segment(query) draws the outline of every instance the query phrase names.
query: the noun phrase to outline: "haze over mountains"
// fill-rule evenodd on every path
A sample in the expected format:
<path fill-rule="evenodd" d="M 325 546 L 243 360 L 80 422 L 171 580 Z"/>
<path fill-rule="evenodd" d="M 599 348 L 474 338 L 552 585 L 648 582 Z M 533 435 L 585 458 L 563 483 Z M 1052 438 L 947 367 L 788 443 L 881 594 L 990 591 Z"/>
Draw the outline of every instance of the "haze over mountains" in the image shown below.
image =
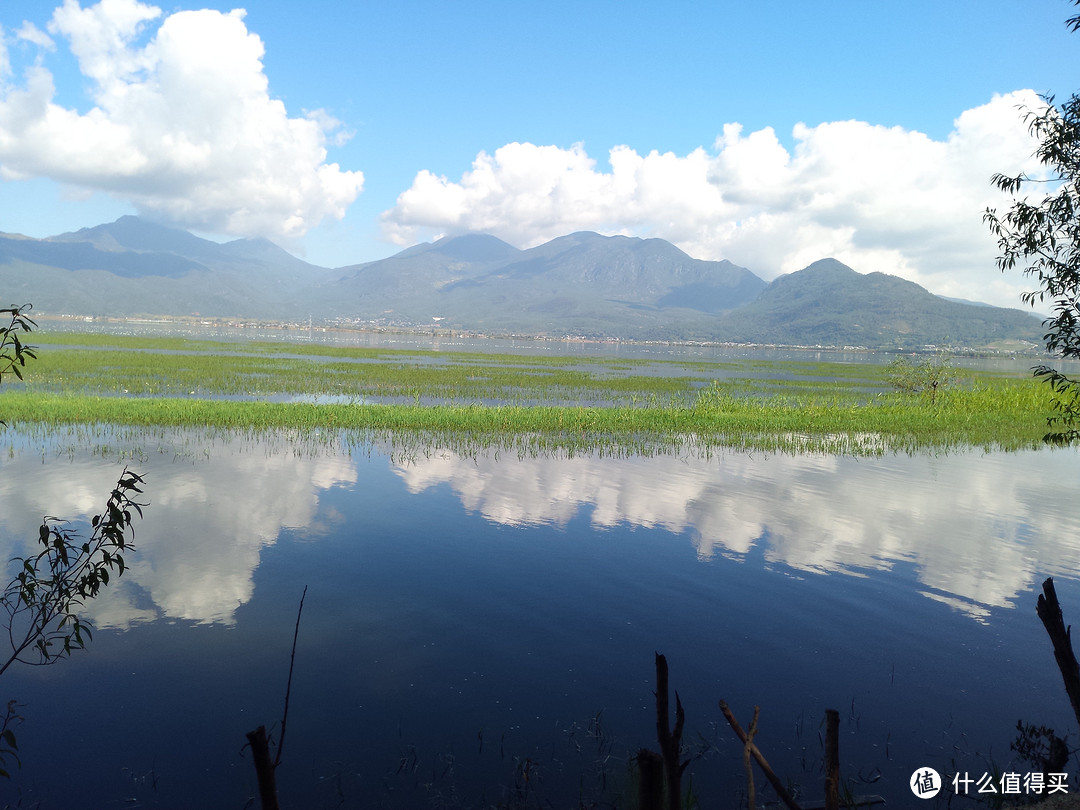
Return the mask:
<path fill-rule="evenodd" d="M 36 314 L 123 317 L 175 317 L 328 323 L 362 326 L 448 329 L 487 333 L 653 340 L 690 340 L 773 344 L 920 348 L 927 344 L 961 346 L 1040 344 L 1042 328 L 1031 312 L 946 300 L 907 280 L 878 273 L 861 274 L 830 258 L 767 284 L 749 270 L 730 263 L 693 259 L 666 241 L 580 232 L 522 251 L 490 235 L 472 234 L 414 246 L 386 259 L 334 269 L 311 266 L 264 239 L 218 243 L 128 215 L 115 222 L 43 239 L 0 233 L 0 286 L 6 303 L 33 302 Z"/>

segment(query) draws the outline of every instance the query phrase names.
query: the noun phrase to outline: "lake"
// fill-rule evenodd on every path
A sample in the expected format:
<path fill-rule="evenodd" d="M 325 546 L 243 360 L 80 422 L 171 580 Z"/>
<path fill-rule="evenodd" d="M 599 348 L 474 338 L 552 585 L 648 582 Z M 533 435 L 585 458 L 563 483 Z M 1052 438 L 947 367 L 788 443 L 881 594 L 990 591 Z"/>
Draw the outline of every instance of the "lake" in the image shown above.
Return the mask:
<path fill-rule="evenodd" d="M 745 802 L 741 747 L 716 706 L 724 698 L 746 727 L 756 704 L 762 707 L 757 742 L 775 770 L 815 801 L 822 796 L 823 711 L 840 710 L 842 775 L 856 793 L 881 793 L 893 807 L 910 805 L 909 778 L 919 766 L 978 774 L 1009 766 L 1017 719 L 1077 733 L 1050 644 L 1034 610 L 1042 579 L 1054 576 L 1068 623 L 1080 619 L 1080 455 L 1074 450 L 858 458 L 730 452 L 630 458 L 476 455 L 327 439 L 325 444 L 191 432 L 135 433 L 105 427 L 44 435 L 6 430 L 0 450 L 0 548 L 5 558 L 28 553 L 43 514 L 85 521 L 99 509 L 125 463 L 146 477 L 146 518 L 138 522 L 129 571 L 89 606 L 95 634 L 88 649 L 50 667 L 20 667 L 5 673 L 5 694 L 24 704 L 18 736 L 23 766 L 0 789 L 4 800 L 45 807 L 244 807 L 256 789 L 245 732 L 280 722 L 299 598 L 306 584 L 280 783 L 283 807 L 457 807 L 521 798 L 562 808 L 631 790 L 625 761 L 641 746 L 655 747 L 654 652 L 665 653 L 685 711 L 693 788 L 706 807 L 734 808 Z"/>

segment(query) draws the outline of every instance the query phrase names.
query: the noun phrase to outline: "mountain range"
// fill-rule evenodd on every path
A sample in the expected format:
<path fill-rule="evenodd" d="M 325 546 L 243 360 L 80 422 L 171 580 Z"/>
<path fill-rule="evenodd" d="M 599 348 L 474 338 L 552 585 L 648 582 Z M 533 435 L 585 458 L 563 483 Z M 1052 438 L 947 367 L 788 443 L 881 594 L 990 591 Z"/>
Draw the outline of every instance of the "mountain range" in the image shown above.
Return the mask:
<path fill-rule="evenodd" d="M 1038 319 L 1028 312 L 942 298 L 909 281 L 880 273 L 862 274 L 830 258 L 767 283 L 749 270 L 726 261 L 698 261 L 666 241 L 579 232 L 522 251 L 488 234 L 468 234 L 414 246 L 385 259 L 333 269 L 310 265 L 264 239 L 242 239 L 221 244 L 129 215 L 115 222 L 43 239 L 0 233 L 0 286 L 6 303 L 33 302 L 35 314 L 111 317 L 194 317 L 219 320 L 335 323 L 348 326 L 456 330 L 476 333 L 890 348 L 920 348 L 927 344 L 976 347 L 1040 345 L 1042 331 Z"/>

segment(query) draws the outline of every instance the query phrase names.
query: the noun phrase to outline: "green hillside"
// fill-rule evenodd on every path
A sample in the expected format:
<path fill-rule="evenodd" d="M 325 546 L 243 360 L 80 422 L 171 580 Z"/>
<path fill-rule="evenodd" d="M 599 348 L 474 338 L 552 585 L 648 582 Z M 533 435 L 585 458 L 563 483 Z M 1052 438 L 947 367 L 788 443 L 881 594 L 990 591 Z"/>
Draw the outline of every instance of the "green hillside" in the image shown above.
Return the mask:
<path fill-rule="evenodd" d="M 780 277 L 767 287 L 755 301 L 725 316 L 720 331 L 732 341 L 802 345 L 845 345 L 875 348 L 919 348 L 925 345 L 986 346 L 999 341 L 1027 341 L 1040 346 L 1042 331 L 1039 318 L 1021 310 L 959 303 L 936 296 L 911 281 L 880 273 L 860 274 L 835 259 L 823 259 L 798 272 Z"/>

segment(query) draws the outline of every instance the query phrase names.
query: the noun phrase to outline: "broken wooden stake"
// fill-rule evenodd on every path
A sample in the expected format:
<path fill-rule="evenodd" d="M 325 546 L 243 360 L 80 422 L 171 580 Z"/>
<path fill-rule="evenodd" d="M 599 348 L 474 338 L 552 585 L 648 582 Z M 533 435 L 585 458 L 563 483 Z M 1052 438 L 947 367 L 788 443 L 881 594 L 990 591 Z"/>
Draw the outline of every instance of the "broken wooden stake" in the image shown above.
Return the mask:
<path fill-rule="evenodd" d="M 657 732 L 666 778 L 668 810 L 681 810 L 681 777 L 690 760 L 679 763 L 680 743 L 685 716 L 677 690 L 675 694 L 676 702 L 676 717 L 674 729 L 669 728 L 668 668 L 665 656 L 656 652 L 657 690 L 655 694 L 657 709 Z"/>
<path fill-rule="evenodd" d="M 269 749 L 269 739 L 264 725 L 246 734 L 251 748 L 253 760 L 256 772 L 261 806 L 262 810 L 279 810 L 274 763 L 272 762 Z"/>
<path fill-rule="evenodd" d="M 1080 723 L 1080 668 L 1071 643 L 1071 627 L 1065 625 L 1061 608 L 1055 590 L 1052 577 L 1045 579 L 1042 587 L 1044 593 L 1039 596 L 1036 608 L 1037 614 L 1043 623 L 1053 645 L 1055 658 L 1064 681 L 1065 688 L 1078 723 Z"/>
<path fill-rule="evenodd" d="M 838 751 L 839 723 L 839 714 L 837 710 L 826 709 L 826 740 L 825 744 L 826 766 L 825 791 L 825 810 L 839 810 L 839 755 Z"/>
<path fill-rule="evenodd" d="M 638 810 L 663 810 L 664 800 L 664 761 L 661 755 L 651 750 L 642 748 L 637 755 L 637 762 L 639 782 L 638 799 Z"/>

